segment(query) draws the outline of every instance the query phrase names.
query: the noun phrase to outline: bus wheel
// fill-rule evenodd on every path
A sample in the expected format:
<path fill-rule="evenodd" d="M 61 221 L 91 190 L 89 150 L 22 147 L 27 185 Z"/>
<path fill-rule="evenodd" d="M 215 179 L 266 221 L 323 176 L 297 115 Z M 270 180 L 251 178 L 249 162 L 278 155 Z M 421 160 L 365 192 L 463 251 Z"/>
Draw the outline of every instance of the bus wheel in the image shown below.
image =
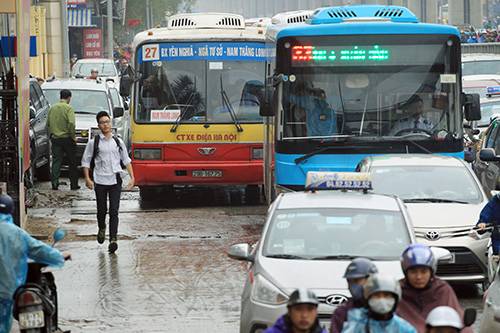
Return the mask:
<path fill-rule="evenodd" d="M 246 202 L 251 203 L 256 203 L 260 202 L 260 193 L 261 191 L 259 185 L 247 185 L 245 189 L 245 192 Z"/>
<path fill-rule="evenodd" d="M 156 188 L 152 187 L 145 186 L 141 186 L 139 189 L 139 193 L 142 200 L 145 201 L 152 201 L 155 199 L 156 193 Z"/>

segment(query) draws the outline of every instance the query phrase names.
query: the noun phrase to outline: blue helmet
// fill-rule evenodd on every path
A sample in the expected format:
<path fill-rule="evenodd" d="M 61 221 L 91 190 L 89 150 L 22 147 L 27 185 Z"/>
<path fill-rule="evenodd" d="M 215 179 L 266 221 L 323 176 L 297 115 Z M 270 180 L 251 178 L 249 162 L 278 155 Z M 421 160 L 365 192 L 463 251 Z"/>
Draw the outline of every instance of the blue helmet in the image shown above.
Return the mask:
<path fill-rule="evenodd" d="M 405 275 L 406 275 L 408 269 L 412 267 L 419 266 L 425 266 L 430 268 L 433 276 L 437 269 L 437 263 L 431 250 L 428 246 L 421 244 L 411 244 L 403 253 L 401 259 L 401 263 L 402 269 Z"/>
<path fill-rule="evenodd" d="M 0 214 L 12 214 L 14 210 L 14 203 L 11 197 L 7 195 L 0 195 Z"/>
<path fill-rule="evenodd" d="M 344 278 L 349 279 L 353 279 L 358 278 L 367 277 L 372 274 L 379 272 L 376 267 L 370 259 L 360 257 L 352 260 L 348 266 L 344 275 Z"/>

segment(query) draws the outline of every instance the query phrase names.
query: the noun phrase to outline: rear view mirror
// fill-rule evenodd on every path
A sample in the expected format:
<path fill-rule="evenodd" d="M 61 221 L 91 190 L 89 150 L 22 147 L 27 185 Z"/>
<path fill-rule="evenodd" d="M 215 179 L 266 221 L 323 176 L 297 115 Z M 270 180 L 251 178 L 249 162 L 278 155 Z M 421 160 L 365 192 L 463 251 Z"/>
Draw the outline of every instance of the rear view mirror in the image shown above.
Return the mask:
<path fill-rule="evenodd" d="M 492 148 L 484 148 L 480 150 L 479 158 L 483 161 L 490 161 L 495 162 L 493 161 L 498 161 L 499 159 L 496 154 L 494 149 Z"/>
<path fill-rule="evenodd" d="M 480 102 L 480 98 L 479 94 L 475 93 L 470 93 L 472 94 L 465 94 L 464 97 L 464 109 L 465 119 L 469 121 L 476 120 L 480 120 L 481 118 Z"/>
<path fill-rule="evenodd" d="M 466 327 L 470 326 L 475 322 L 476 318 L 476 309 L 472 308 L 466 308 L 464 312 L 464 319 L 463 317 L 464 324 Z"/>
<path fill-rule="evenodd" d="M 34 107 L 32 106 L 30 106 L 30 120 L 36 118 L 36 111 Z"/>
<path fill-rule="evenodd" d="M 266 89 L 261 89 L 259 92 L 259 96 L 258 96 L 260 104 L 259 115 L 265 117 L 271 117 L 275 115 L 275 99 L 276 91 L 274 87 L 266 87 Z"/>
<path fill-rule="evenodd" d="M 250 249 L 249 245 L 245 243 L 243 244 L 238 244 L 231 246 L 228 250 L 228 257 L 232 259 L 245 261 L 249 259 Z"/>
<path fill-rule="evenodd" d="M 130 94 L 131 86 L 132 82 L 132 78 L 128 75 L 122 75 L 120 81 L 120 95 L 124 97 L 128 97 Z"/>
<path fill-rule="evenodd" d="M 119 106 L 117 106 L 113 108 L 113 117 L 116 118 L 122 117 L 124 114 L 124 108 Z"/>
<path fill-rule="evenodd" d="M 446 249 L 439 247 L 433 247 L 435 246 L 431 247 L 430 248 L 434 256 L 437 260 L 438 261 L 438 265 L 441 264 L 446 264 L 451 262 L 453 258 L 450 251 Z"/>

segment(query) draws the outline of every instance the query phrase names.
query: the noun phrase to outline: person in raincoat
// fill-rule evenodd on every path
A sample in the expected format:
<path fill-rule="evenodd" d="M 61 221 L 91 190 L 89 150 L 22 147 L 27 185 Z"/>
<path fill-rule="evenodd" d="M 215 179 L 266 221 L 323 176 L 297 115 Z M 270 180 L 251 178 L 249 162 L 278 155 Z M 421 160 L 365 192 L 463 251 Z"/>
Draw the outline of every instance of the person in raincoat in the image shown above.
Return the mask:
<path fill-rule="evenodd" d="M 395 311 L 401 298 L 401 289 L 399 283 L 393 276 L 376 273 L 369 276 L 363 287 L 363 296 L 365 303 L 365 308 L 359 308 L 351 309 L 348 313 L 348 318 L 341 333 L 383 333 L 387 332 L 396 333 L 417 333 L 417 331 L 412 325 L 402 318 L 395 314 Z"/>
<path fill-rule="evenodd" d="M 0 332 L 10 332 L 13 317 L 12 308 L 14 303 L 13 296 L 16 289 L 25 283 L 27 275 L 28 265 L 27 258 L 61 268 L 64 265 L 65 259 L 71 256 L 67 253 L 62 253 L 58 250 L 32 237 L 24 230 L 14 224 L 12 216 L 14 205 L 12 198 L 7 195 L 0 195 Z"/>
<path fill-rule="evenodd" d="M 287 306 L 288 310 L 286 314 L 282 316 L 276 321 L 275 325 L 268 328 L 263 333 L 326 333 L 326 331 L 321 328 L 317 315 L 317 309 L 319 302 L 315 294 L 309 290 L 304 288 L 300 288 L 291 293 Z"/>

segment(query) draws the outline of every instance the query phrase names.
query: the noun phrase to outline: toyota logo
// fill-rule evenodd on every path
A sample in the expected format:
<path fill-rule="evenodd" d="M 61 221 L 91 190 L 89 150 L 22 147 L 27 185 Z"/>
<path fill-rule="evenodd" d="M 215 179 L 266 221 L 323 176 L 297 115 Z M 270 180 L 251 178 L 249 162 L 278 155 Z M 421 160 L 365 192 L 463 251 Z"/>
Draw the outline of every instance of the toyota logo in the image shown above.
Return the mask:
<path fill-rule="evenodd" d="M 436 231 L 435 230 L 431 230 L 427 232 L 426 231 L 425 238 L 432 241 L 438 240 L 440 238 L 440 234 Z"/>
<path fill-rule="evenodd" d="M 332 306 L 339 306 L 343 303 L 347 301 L 347 297 L 346 297 L 342 295 L 330 295 L 325 298 L 325 303 Z"/>
<path fill-rule="evenodd" d="M 217 149 L 214 147 L 205 147 L 201 148 L 197 148 L 198 153 L 202 155 L 211 155 L 215 153 Z"/>

